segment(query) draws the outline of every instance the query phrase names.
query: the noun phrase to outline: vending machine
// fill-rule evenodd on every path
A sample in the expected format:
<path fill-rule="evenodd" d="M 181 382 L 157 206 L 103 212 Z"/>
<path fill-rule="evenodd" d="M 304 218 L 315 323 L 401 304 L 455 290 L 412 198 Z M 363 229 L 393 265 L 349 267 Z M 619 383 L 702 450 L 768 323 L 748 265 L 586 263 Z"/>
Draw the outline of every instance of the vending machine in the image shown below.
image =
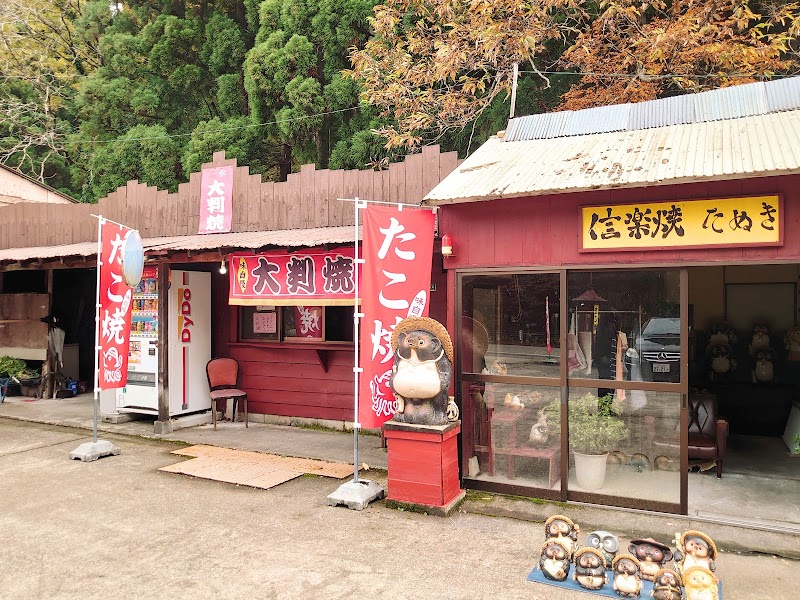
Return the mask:
<path fill-rule="evenodd" d="M 209 389 L 205 368 L 211 357 L 211 303 L 210 272 L 171 270 L 169 290 L 158 290 L 157 267 L 146 267 L 140 283 L 134 291 L 130 342 L 128 379 L 125 387 L 110 391 L 116 393 L 116 411 L 122 413 L 158 414 L 158 371 L 161 358 L 158 351 L 158 294 L 167 293 L 169 323 L 168 330 L 168 357 L 169 413 L 171 417 L 210 409 Z"/>
<path fill-rule="evenodd" d="M 169 296 L 169 398 L 170 416 L 211 409 L 210 393 L 206 371 L 206 366 L 211 357 L 211 274 L 207 272 L 173 270 L 171 274 Z"/>

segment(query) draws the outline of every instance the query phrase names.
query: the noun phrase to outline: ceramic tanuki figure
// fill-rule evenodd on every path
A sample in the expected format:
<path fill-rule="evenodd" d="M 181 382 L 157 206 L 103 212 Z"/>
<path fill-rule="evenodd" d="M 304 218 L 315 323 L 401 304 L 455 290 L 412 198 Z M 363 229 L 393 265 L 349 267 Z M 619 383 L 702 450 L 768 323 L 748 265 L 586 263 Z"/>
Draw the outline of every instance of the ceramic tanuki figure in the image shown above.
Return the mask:
<path fill-rule="evenodd" d="M 409 317 L 404 319 L 396 326 L 390 342 L 395 355 L 390 384 L 396 398 L 396 413 L 393 420 L 398 422 L 431 425 L 447 425 L 448 390 L 452 374 L 453 349 L 451 339 L 444 326 L 433 319 L 425 317 Z"/>
<path fill-rule="evenodd" d="M 539 566 L 544 576 L 549 579 L 556 581 L 565 581 L 569 573 L 571 564 L 569 556 L 570 549 L 566 543 L 561 539 L 551 538 L 544 543 L 541 550 Z"/>
<path fill-rule="evenodd" d="M 665 563 L 673 559 L 673 554 L 669 547 L 651 538 L 640 539 L 632 540 L 629 546 L 628 551 L 635 556 L 640 561 L 641 575 L 642 579 L 649 581 L 653 581 L 657 572 L 662 569 Z"/>
<path fill-rule="evenodd" d="M 750 355 L 755 358 L 759 351 L 768 350 L 770 349 L 770 338 L 768 326 L 759 324 L 754 326 L 753 331 L 753 335 L 749 347 Z"/>
<path fill-rule="evenodd" d="M 796 326 L 789 329 L 786 334 L 784 340 L 787 353 L 787 360 L 794 361 L 800 361 L 800 327 Z"/>
<path fill-rule="evenodd" d="M 561 540 L 565 543 L 568 550 L 568 556 L 571 559 L 577 547 L 577 541 L 579 529 L 578 525 L 574 524 L 572 520 L 565 516 L 561 515 L 552 515 L 545 523 L 545 540 L 553 538 Z"/>
<path fill-rule="evenodd" d="M 660 569 L 655 575 L 651 596 L 656 600 L 681 600 L 682 596 L 682 584 L 680 576 L 673 569 Z"/>
<path fill-rule="evenodd" d="M 686 600 L 718 600 L 718 591 L 717 580 L 715 576 L 711 571 L 704 567 L 698 566 L 694 566 L 686 569 L 683 577 Z"/>
<path fill-rule="evenodd" d="M 640 565 L 638 560 L 633 555 L 626 553 L 621 553 L 616 556 L 612 563 L 613 581 L 613 589 L 619 596 L 627 598 L 639 598 L 641 590 L 643 586 L 640 575 Z"/>
<path fill-rule="evenodd" d="M 702 567 L 712 572 L 716 570 L 715 561 L 717 554 L 717 549 L 712 539 L 704 533 L 693 530 L 687 530 L 681 535 L 676 537 L 675 542 L 677 548 L 674 557 L 676 568 L 684 577 L 685 583 L 685 572 L 690 568 L 696 566 Z"/>
<path fill-rule="evenodd" d="M 754 357 L 755 363 L 752 372 L 752 379 L 753 383 L 771 383 L 774 379 L 775 375 L 774 370 L 774 354 L 770 349 L 758 351 Z"/>
<path fill-rule="evenodd" d="M 594 548 L 588 547 L 583 547 L 575 552 L 574 559 L 574 571 L 573 576 L 576 582 L 582 587 L 589 590 L 599 590 L 607 583 L 608 579 L 606 572 L 606 562 L 602 552 Z"/>

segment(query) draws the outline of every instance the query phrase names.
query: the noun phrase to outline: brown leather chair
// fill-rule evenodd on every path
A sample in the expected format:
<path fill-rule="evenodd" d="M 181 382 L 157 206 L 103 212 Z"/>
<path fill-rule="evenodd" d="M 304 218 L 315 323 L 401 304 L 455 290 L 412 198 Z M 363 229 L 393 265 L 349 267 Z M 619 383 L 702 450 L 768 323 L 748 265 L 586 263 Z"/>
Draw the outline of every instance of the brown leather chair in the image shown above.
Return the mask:
<path fill-rule="evenodd" d="M 715 460 L 717 477 L 721 479 L 723 461 L 725 456 L 729 425 L 726 420 L 718 417 L 716 395 L 709 393 L 689 393 L 689 413 L 688 460 Z"/>
<path fill-rule="evenodd" d="M 209 361 L 206 368 L 210 391 L 213 425 L 215 430 L 217 423 L 217 401 L 230 399 L 233 403 L 232 410 L 232 420 L 235 420 L 237 401 L 241 400 L 243 405 L 245 426 L 248 428 L 247 393 L 237 388 L 238 382 L 238 362 L 231 358 L 217 358 Z"/>

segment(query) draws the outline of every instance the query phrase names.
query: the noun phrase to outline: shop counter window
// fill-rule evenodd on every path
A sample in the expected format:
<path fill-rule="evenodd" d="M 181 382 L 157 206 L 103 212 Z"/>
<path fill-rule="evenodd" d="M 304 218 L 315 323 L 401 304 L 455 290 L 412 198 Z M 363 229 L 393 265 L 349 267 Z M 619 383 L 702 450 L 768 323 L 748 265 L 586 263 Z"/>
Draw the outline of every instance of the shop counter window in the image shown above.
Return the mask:
<path fill-rule="evenodd" d="M 322 342 L 353 343 L 353 308 L 349 306 L 241 306 L 239 312 L 239 341 L 281 341 L 287 343 L 317 343 Z"/>

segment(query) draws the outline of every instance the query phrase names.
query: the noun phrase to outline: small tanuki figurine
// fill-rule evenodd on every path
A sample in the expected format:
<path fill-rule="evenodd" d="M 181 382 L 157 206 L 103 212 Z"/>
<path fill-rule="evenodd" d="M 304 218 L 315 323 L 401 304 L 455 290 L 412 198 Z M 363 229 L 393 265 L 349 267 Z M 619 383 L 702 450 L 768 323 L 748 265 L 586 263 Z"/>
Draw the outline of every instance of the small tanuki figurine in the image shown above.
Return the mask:
<path fill-rule="evenodd" d="M 785 347 L 787 351 L 787 360 L 792 361 L 800 361 L 800 326 L 796 326 L 789 329 L 786 334 L 784 339 Z"/>
<path fill-rule="evenodd" d="M 769 329 L 766 325 L 758 324 L 753 327 L 753 336 L 749 346 L 749 350 L 751 357 L 756 358 L 758 351 L 769 350 L 770 348 L 770 340 Z"/>
<path fill-rule="evenodd" d="M 570 560 L 577 548 L 577 543 L 579 528 L 572 520 L 565 516 L 561 515 L 552 515 L 545 523 L 545 539 L 548 540 L 552 538 L 563 541 L 567 548 Z"/>
<path fill-rule="evenodd" d="M 656 573 L 652 588 L 651 595 L 655 600 L 681 600 L 682 596 L 682 592 L 681 588 L 682 584 L 680 576 L 673 569 L 661 569 Z"/>
<path fill-rule="evenodd" d="M 550 538 L 542 545 L 540 557 L 539 566 L 544 576 L 549 579 L 556 581 L 565 581 L 568 576 L 571 564 L 569 556 L 570 551 L 566 543 L 562 539 Z"/>
<path fill-rule="evenodd" d="M 390 383 L 396 399 L 396 413 L 393 420 L 398 422 L 431 425 L 447 425 L 448 391 L 452 374 L 453 348 L 450 337 L 443 325 L 433 319 L 426 317 L 409 317 L 404 319 L 396 326 L 391 339 L 394 361 Z"/>
<path fill-rule="evenodd" d="M 643 586 L 640 574 L 640 563 L 633 555 L 626 553 L 621 553 L 616 556 L 612 563 L 613 581 L 613 589 L 619 596 L 629 598 L 639 598 L 641 590 Z"/>
<path fill-rule="evenodd" d="M 620 545 L 617 536 L 609 532 L 602 530 L 590 532 L 586 539 L 586 545 L 602 552 L 606 562 L 607 568 L 611 569 L 611 564 L 619 549 Z"/>
<path fill-rule="evenodd" d="M 576 582 L 582 587 L 589 590 L 599 590 L 607 583 L 608 579 L 606 572 L 606 562 L 602 552 L 594 548 L 588 547 L 582 547 L 574 553 L 574 565 L 575 569 L 573 575 Z"/>
<path fill-rule="evenodd" d="M 762 350 L 757 352 L 754 358 L 755 362 L 752 372 L 752 379 L 753 383 L 769 383 L 773 382 L 775 376 L 774 367 L 774 362 L 775 358 L 772 349 Z"/>
<path fill-rule="evenodd" d="M 712 539 L 704 533 L 694 530 L 687 530 L 675 539 L 676 549 L 674 557 L 676 567 L 679 573 L 683 574 L 684 582 L 686 581 L 685 574 L 688 569 L 695 566 L 700 566 L 712 572 L 716 570 L 715 561 L 717 554 L 717 549 Z"/>
<path fill-rule="evenodd" d="M 683 578 L 686 600 L 718 600 L 718 592 L 717 579 L 713 573 L 704 567 L 698 566 L 686 568 Z"/>
<path fill-rule="evenodd" d="M 632 540 L 627 550 L 639 560 L 642 580 L 653 581 L 657 572 L 662 569 L 665 563 L 673 559 L 673 554 L 669 547 L 651 538 L 645 538 Z"/>

